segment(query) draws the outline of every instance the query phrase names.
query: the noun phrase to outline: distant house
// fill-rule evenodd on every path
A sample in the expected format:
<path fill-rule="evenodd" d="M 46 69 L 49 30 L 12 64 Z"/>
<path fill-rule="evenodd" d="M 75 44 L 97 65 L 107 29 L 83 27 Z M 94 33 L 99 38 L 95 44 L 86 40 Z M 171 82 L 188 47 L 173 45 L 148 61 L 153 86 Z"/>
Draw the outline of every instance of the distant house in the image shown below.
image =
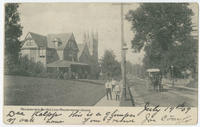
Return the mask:
<path fill-rule="evenodd" d="M 97 65 L 98 61 L 98 39 L 97 34 L 92 34 L 91 40 L 90 38 L 89 40 L 89 35 L 87 35 L 87 39 L 85 36 L 82 44 L 77 44 L 73 33 L 51 34 L 47 34 L 49 35 L 45 36 L 31 32 L 29 32 L 26 36 L 24 40 L 23 47 L 22 45 L 21 52 L 22 56 L 26 56 L 31 60 L 35 62 L 40 62 L 46 67 L 48 71 L 72 72 L 81 73 L 87 73 L 91 72 L 91 66 Z"/>

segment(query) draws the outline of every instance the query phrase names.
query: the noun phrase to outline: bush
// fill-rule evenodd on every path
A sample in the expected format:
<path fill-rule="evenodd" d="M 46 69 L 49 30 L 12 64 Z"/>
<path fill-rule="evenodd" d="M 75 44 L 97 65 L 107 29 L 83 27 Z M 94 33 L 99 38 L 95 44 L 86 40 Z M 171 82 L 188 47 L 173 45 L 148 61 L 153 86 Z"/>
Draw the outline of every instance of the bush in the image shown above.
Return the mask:
<path fill-rule="evenodd" d="M 18 63 L 15 63 L 10 60 L 5 61 L 5 74 L 14 75 L 30 76 L 37 76 L 42 74 L 40 73 L 45 73 L 46 70 L 45 69 L 42 63 L 39 62 L 35 63 L 34 61 L 30 60 L 25 56 L 26 57 L 20 57 L 18 61 L 16 62 Z"/>
<path fill-rule="evenodd" d="M 54 72 L 55 73 L 47 73 L 47 77 L 48 76 L 47 78 L 51 78 L 57 79 L 58 77 L 58 73 Z"/>
<path fill-rule="evenodd" d="M 185 86 L 192 88 L 198 88 L 198 80 L 192 79 L 194 80 L 192 80 Z"/>
<path fill-rule="evenodd" d="M 47 78 L 52 78 L 57 79 L 58 77 L 58 72 L 54 72 L 50 73 L 46 71 L 46 69 L 41 62 L 37 62 L 37 63 L 31 60 L 29 60 L 26 56 L 24 57 L 20 57 L 17 63 L 13 62 L 11 58 L 11 60 L 5 59 L 5 74 L 12 75 L 30 76 L 34 77 Z"/>

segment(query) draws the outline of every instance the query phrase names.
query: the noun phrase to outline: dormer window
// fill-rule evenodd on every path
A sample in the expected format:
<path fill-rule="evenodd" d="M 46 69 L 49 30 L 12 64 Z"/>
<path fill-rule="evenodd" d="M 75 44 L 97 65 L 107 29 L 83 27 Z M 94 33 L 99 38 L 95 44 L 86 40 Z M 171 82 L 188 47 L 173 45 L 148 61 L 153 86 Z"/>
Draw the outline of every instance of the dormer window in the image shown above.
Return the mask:
<path fill-rule="evenodd" d="M 62 40 L 61 42 L 60 38 L 56 38 L 53 40 L 55 47 L 56 48 L 58 48 L 61 44 L 62 46 Z"/>

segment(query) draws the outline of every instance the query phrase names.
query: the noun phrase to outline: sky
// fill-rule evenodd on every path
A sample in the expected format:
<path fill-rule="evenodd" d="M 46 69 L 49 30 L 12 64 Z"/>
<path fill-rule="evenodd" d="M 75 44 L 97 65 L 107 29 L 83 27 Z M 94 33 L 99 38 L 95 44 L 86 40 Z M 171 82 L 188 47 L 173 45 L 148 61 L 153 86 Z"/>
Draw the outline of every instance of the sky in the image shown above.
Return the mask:
<path fill-rule="evenodd" d="M 91 3 L 21 3 L 19 9 L 21 20 L 21 24 L 23 27 L 23 34 L 21 39 L 25 39 L 24 38 L 28 32 L 34 32 L 43 35 L 54 33 L 66 33 L 73 32 L 75 36 L 77 43 L 83 43 L 83 34 L 86 32 L 94 32 L 98 31 L 99 43 L 99 59 L 103 56 L 105 50 L 113 50 L 116 56 L 119 61 L 121 60 L 121 23 L 120 6 L 119 4 L 103 3 L 97 3 L 99 4 Z M 142 64 L 142 60 L 145 52 L 137 53 L 133 53 L 131 47 L 131 40 L 133 39 L 134 35 L 131 29 L 131 23 L 124 19 L 124 41 L 128 44 L 127 56 L 127 60 L 134 64 Z M 124 15 L 128 13 L 129 10 L 135 10 L 139 6 L 138 2 L 124 5 Z M 197 24 L 198 20 L 196 12 L 193 19 Z M 193 10 L 197 12 L 196 9 L 198 10 L 196 6 L 192 4 L 191 8 L 195 8 Z"/>

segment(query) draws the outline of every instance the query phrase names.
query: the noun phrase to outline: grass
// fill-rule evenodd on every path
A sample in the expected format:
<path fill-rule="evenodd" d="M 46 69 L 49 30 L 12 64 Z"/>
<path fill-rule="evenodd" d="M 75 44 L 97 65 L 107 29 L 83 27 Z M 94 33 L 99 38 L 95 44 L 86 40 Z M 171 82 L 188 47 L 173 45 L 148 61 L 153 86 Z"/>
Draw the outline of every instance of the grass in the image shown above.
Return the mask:
<path fill-rule="evenodd" d="M 25 105 L 46 106 L 91 106 L 96 104 L 105 94 L 104 89 L 104 85 L 102 85 L 91 83 L 76 81 L 65 80 L 61 80 L 42 78 L 27 77 L 19 76 L 10 76 L 6 75 L 5 77 L 4 75 L 4 104 L 7 105 Z"/>

